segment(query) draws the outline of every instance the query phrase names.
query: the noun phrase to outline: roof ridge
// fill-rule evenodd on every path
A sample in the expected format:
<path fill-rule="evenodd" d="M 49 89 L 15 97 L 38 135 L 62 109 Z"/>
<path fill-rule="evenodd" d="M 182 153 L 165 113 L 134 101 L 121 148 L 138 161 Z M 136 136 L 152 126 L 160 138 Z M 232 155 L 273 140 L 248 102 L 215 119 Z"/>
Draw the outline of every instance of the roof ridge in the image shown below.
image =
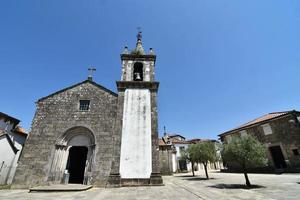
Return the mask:
<path fill-rule="evenodd" d="M 283 113 L 287 113 L 295 111 L 296 110 L 290 110 L 286 111 L 283 111 L 271 112 L 267 114 L 276 114 Z"/>
<path fill-rule="evenodd" d="M 299 112 L 295 110 L 291 110 L 289 111 L 273 112 L 262 115 L 261 116 L 254 119 L 239 126 L 235 128 L 231 129 L 228 131 L 224 132 L 220 134 L 219 135 L 227 134 L 234 131 L 241 130 L 244 128 L 246 128 L 253 125 L 265 122 L 276 118 L 284 116 L 293 112 Z M 269 119 L 268 117 L 269 115 Z M 275 116 L 272 116 L 273 115 Z"/>
<path fill-rule="evenodd" d="M 236 128 L 232 129 L 233 130 L 237 129 L 241 127 L 246 126 L 251 123 L 254 122 L 259 119 L 265 116 L 269 115 L 269 113 L 268 113 L 266 114 L 265 114 L 255 118 L 255 119 L 249 121 L 245 123 L 244 123 Z"/>
<path fill-rule="evenodd" d="M 36 101 L 38 102 L 48 98 L 65 91 L 73 88 L 85 83 L 89 83 L 104 90 L 105 91 L 115 96 L 118 96 L 118 94 L 103 86 L 91 80 L 87 79 L 83 81 L 72 85 L 68 87 L 62 89 L 52 93 L 51 94 L 41 98 Z"/>
<path fill-rule="evenodd" d="M 10 119 L 13 120 L 18 124 L 20 121 L 20 120 L 12 116 L 2 112 L 0 112 L 0 116 L 2 116 Z"/>

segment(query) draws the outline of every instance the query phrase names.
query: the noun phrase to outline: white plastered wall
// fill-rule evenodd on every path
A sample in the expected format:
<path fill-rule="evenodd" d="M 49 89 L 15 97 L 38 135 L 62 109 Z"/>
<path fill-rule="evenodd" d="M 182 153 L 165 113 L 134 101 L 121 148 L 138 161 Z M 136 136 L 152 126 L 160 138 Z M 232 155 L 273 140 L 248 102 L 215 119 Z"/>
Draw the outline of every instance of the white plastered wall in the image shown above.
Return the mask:
<path fill-rule="evenodd" d="M 120 163 L 120 172 L 121 178 L 150 178 L 152 170 L 152 157 L 151 134 L 151 102 L 150 91 L 147 89 L 126 89 L 124 99 L 123 121 L 122 132 L 121 152 Z"/>

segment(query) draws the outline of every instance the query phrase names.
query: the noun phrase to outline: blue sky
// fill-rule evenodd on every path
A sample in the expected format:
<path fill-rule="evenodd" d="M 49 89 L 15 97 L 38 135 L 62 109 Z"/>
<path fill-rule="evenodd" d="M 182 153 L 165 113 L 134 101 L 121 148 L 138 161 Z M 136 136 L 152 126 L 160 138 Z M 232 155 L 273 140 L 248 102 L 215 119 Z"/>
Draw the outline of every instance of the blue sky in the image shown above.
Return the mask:
<path fill-rule="evenodd" d="M 46 1 L 36 0 L 18 1 L 4 0 L 0 1 L 0 57 L 1 86 L 0 110 L 21 120 L 24 127 L 29 129 L 35 110 L 35 100 L 61 89 L 86 79 L 87 69 L 91 64 L 98 69 L 93 79 L 98 83 L 116 92 L 115 81 L 120 79 L 120 54 L 125 44 L 131 48 L 135 46 L 137 27 L 143 27 L 143 45 L 145 49 L 153 47 L 157 55 L 156 78 L 160 82 L 159 97 L 159 130 L 162 134 L 164 124 L 168 132 L 179 133 L 189 138 L 217 138 L 217 134 L 235 127 L 254 118 L 269 112 L 296 109 L 300 110 L 299 76 L 300 70 L 300 0 L 253 0 L 249 1 L 239 0 L 153 0 L 149 1 L 129 0 L 125 1 L 95 0 L 51 0 Z"/>

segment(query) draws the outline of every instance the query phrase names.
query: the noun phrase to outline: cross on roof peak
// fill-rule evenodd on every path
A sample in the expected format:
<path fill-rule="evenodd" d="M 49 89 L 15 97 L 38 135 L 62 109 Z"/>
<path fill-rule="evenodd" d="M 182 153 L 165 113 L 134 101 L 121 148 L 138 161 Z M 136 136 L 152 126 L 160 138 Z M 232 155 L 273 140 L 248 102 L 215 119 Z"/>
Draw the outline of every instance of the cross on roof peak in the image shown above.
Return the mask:
<path fill-rule="evenodd" d="M 93 74 L 96 70 L 96 68 L 92 66 L 89 68 L 88 69 L 89 73 L 88 78 L 88 80 L 92 81 L 93 79 L 92 80 Z"/>

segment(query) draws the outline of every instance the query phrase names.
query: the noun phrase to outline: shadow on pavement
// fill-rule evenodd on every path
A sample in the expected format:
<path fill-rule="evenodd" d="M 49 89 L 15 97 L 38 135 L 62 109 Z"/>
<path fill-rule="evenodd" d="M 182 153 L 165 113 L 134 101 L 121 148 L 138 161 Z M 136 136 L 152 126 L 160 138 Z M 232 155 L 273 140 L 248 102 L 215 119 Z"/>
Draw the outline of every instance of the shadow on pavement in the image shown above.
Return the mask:
<path fill-rule="evenodd" d="M 222 189 L 253 189 L 262 188 L 266 188 L 265 186 L 257 185 L 251 185 L 249 188 L 247 185 L 241 184 L 215 184 L 217 185 L 207 186 L 208 187 Z"/>
<path fill-rule="evenodd" d="M 197 176 L 187 175 L 176 175 L 173 177 L 195 177 Z"/>
<path fill-rule="evenodd" d="M 193 181 L 200 181 L 205 180 L 203 181 L 212 180 L 216 178 L 210 178 L 208 179 L 200 177 L 192 177 L 190 178 L 185 178 L 182 180 Z"/>

